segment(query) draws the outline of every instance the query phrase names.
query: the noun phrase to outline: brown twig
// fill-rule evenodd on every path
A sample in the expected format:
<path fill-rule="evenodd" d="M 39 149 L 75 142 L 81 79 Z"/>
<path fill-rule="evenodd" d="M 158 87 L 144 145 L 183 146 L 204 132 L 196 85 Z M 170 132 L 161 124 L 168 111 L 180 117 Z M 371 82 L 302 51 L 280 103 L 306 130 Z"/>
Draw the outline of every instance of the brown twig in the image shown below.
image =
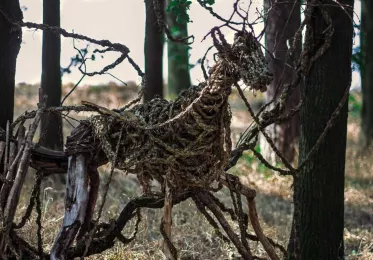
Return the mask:
<path fill-rule="evenodd" d="M 105 184 L 104 192 L 101 204 L 98 211 L 98 215 L 96 221 L 94 222 L 99 223 L 102 214 L 103 208 L 105 204 L 108 192 L 113 176 L 115 168 L 116 163 L 118 158 L 119 149 L 123 132 L 123 126 L 120 131 L 119 140 L 116 147 L 116 154 L 113 163 L 112 163 L 110 172 L 109 177 L 106 183 Z M 93 234 L 97 231 L 97 226 L 95 226 L 89 234 L 87 242 L 85 244 L 85 249 L 84 253 L 81 258 L 83 260 L 87 253 L 88 252 L 89 246 L 93 238 Z"/>
<path fill-rule="evenodd" d="M 23 215 L 19 224 L 13 224 L 13 229 L 21 229 L 25 225 L 27 221 L 30 217 L 38 195 L 39 197 L 40 195 L 40 187 L 43 177 L 43 175 L 39 173 L 40 174 L 36 174 L 34 187 L 33 187 L 28 205 L 24 215 Z"/>
<path fill-rule="evenodd" d="M 247 197 L 247 201 L 249 210 L 249 216 L 251 224 L 257 236 L 271 260 L 280 260 L 280 259 L 277 255 L 272 245 L 264 234 L 259 222 L 255 204 L 255 200 Z"/>
<path fill-rule="evenodd" d="M 164 232 L 164 236 L 168 237 L 164 239 L 163 250 L 163 251 L 167 258 L 167 259 L 172 260 L 176 260 L 177 256 L 176 252 L 172 252 L 177 250 L 176 249 L 175 247 L 170 247 L 170 243 L 168 241 L 172 242 L 171 228 L 172 222 L 172 206 L 173 208 L 172 199 L 172 192 L 167 182 L 167 180 L 165 180 L 165 194 L 164 211 L 162 221 L 163 228 Z"/>
<path fill-rule="evenodd" d="M 250 104 L 246 98 L 242 90 L 238 84 L 236 83 L 235 85 L 238 91 L 238 92 L 245 104 L 248 109 L 249 112 L 253 119 L 256 123 L 260 132 L 262 133 L 266 140 L 268 142 L 272 149 L 281 160 L 286 167 L 291 171 L 295 170 L 294 169 L 290 163 L 287 160 L 276 147 L 273 141 L 269 135 L 264 131 L 264 129 L 259 120 L 252 109 Z"/>
<path fill-rule="evenodd" d="M 204 206 L 208 208 L 215 216 L 219 222 L 222 227 L 225 231 L 227 235 L 235 246 L 244 259 L 251 260 L 253 259 L 252 253 L 247 249 L 243 246 L 239 238 L 234 232 L 227 221 L 224 216 L 214 202 L 207 196 L 202 192 L 198 193 L 196 196 Z"/>
<path fill-rule="evenodd" d="M 39 93 L 40 99 L 39 108 L 36 113 L 34 121 L 31 125 L 25 141 L 25 146 L 20 162 L 16 176 L 8 197 L 4 213 L 6 222 L 4 224 L 8 229 L 11 228 L 16 210 L 16 206 L 18 203 L 21 190 L 27 171 L 30 158 L 33 138 L 45 107 L 45 100 L 41 89 L 39 89 Z"/>

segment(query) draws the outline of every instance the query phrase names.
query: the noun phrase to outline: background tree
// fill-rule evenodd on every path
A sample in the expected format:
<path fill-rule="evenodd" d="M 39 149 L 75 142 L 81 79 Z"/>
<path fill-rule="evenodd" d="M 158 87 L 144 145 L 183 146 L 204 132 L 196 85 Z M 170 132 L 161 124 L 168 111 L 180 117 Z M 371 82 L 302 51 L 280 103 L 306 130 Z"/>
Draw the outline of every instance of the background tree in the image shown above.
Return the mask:
<path fill-rule="evenodd" d="M 167 41 L 168 55 L 168 86 L 169 94 L 173 97 L 177 96 L 182 91 L 189 87 L 191 84 L 189 69 L 189 45 L 183 43 L 175 42 L 169 40 Z M 167 22 L 173 37 L 178 38 L 184 38 L 188 37 L 188 28 L 187 23 L 190 21 L 187 12 L 192 1 L 184 0 L 167 0 Z"/>
<path fill-rule="evenodd" d="M 145 70 L 146 84 L 144 96 L 144 101 L 149 101 L 156 96 L 163 96 L 163 54 L 164 38 L 163 29 L 158 23 L 156 14 L 154 10 L 153 0 L 145 0 L 146 17 L 145 30 L 145 41 L 144 45 L 145 59 Z M 159 9 L 163 11 L 164 9 L 164 0 L 158 0 Z"/>
<path fill-rule="evenodd" d="M 7 121 L 12 122 L 14 113 L 14 97 L 15 83 L 16 61 L 19 52 L 22 39 L 22 31 L 17 29 L 15 30 L 9 22 L 0 14 L 0 128 L 6 129 Z M 0 0 L 0 6 L 4 12 L 14 21 L 22 21 L 23 15 L 18 0 L 11 1 L 7 0 Z"/>
<path fill-rule="evenodd" d="M 361 114 L 362 130 L 363 136 L 362 134 L 363 145 L 366 147 L 370 145 L 373 139 L 373 52 L 372 48 L 373 40 L 373 1 L 367 0 L 362 0 L 361 15 L 361 37 L 360 66 L 362 90 L 362 109 Z"/>
<path fill-rule="evenodd" d="M 43 89 L 43 93 L 47 95 L 47 106 L 59 106 L 61 101 L 61 75 L 60 58 L 61 46 L 60 35 L 52 32 L 43 31 L 42 60 L 41 88 Z M 42 116 L 41 125 L 41 145 L 52 149 L 59 150 L 63 150 L 63 143 L 62 120 L 60 114 L 52 113 L 47 113 Z M 56 26 L 60 27 L 60 0 L 43 0 L 43 23 L 52 26 Z"/>
<path fill-rule="evenodd" d="M 270 54 L 266 51 L 266 58 L 270 61 L 269 66 L 274 76 L 272 83 L 268 87 L 268 89 L 265 95 L 266 102 L 271 101 L 274 97 L 277 98 L 284 86 L 291 83 L 295 76 L 295 69 L 289 66 L 294 66 L 294 61 L 299 57 L 301 50 L 301 42 L 297 43 L 296 48 L 292 54 L 291 59 L 289 53 L 289 44 L 291 44 L 294 36 L 300 25 L 301 18 L 300 5 L 300 0 L 264 0 L 264 6 L 266 11 L 270 10 L 268 14 L 266 31 L 265 36 L 265 43 L 266 47 L 276 59 L 272 59 Z M 268 133 L 273 139 L 276 146 L 288 161 L 293 161 L 295 154 L 295 148 L 298 141 L 300 129 L 300 119 L 298 113 L 289 121 L 282 124 L 275 124 L 268 128 Z M 300 102 L 300 88 L 297 88 L 289 99 L 285 109 L 288 111 L 294 108 Z M 261 142 L 262 149 L 266 157 L 273 162 L 276 160 L 275 154 L 263 138 Z"/>
<path fill-rule="evenodd" d="M 344 202 L 345 160 L 348 104 L 346 102 L 337 115 L 335 123 L 327 133 L 326 138 L 312 158 L 294 177 L 294 183 L 295 229 L 296 233 L 295 240 L 300 252 L 292 250 L 290 259 L 316 260 L 323 259 L 344 259 L 344 251 L 343 231 L 344 227 Z M 321 5 L 316 7 L 310 15 L 310 23 L 307 27 L 306 36 L 306 41 L 312 40 L 309 46 L 314 46 L 313 49 L 307 49 L 305 53 L 311 57 L 321 49 L 333 27 L 334 31 L 331 40 L 331 45 L 321 57 L 314 62 L 309 72 L 305 77 L 305 86 L 302 91 L 301 123 L 300 150 L 299 163 L 304 162 L 308 154 L 314 146 L 327 125 L 332 114 L 344 96 L 351 83 L 351 62 L 353 29 L 352 18 L 352 8 L 345 8 L 350 17 L 332 0 L 327 0 Z M 333 24 L 327 24 L 321 12 L 321 7 L 325 10 Z M 341 0 L 338 4 L 347 5 L 353 7 L 354 0 Z"/>

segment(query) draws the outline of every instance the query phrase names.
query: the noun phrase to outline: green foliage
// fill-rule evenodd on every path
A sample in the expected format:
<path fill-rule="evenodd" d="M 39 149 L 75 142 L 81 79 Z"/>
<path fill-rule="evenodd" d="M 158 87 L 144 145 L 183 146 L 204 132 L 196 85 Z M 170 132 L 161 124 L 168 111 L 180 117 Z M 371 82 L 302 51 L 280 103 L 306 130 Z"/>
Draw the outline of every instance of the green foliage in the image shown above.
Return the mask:
<path fill-rule="evenodd" d="M 242 156 L 242 160 L 244 160 L 245 164 L 255 169 L 256 173 L 263 174 L 264 178 L 267 179 L 273 176 L 273 172 L 269 169 L 256 158 L 252 152 L 244 152 Z M 260 153 L 261 152 L 260 147 L 261 146 L 257 146 L 256 145 L 255 150 Z M 276 165 L 277 167 L 280 165 Z"/>
<path fill-rule="evenodd" d="M 165 11 L 170 12 L 176 16 L 176 22 L 179 24 L 183 24 L 191 22 L 189 15 L 187 11 L 188 10 L 189 10 L 192 3 L 192 1 L 190 0 L 171 0 L 171 1 L 169 5 Z M 205 5 L 211 5 L 215 4 L 215 0 L 201 0 L 201 3 Z M 175 27 L 170 30 L 173 31 L 177 30 L 177 27 Z"/>
<path fill-rule="evenodd" d="M 201 1 L 205 4 L 211 5 L 215 4 L 215 0 L 203 0 Z"/>
<path fill-rule="evenodd" d="M 188 10 L 190 9 L 190 6 L 192 2 L 191 0 L 172 0 L 166 10 L 169 12 L 173 13 L 176 17 L 176 22 L 180 24 L 191 22 L 189 15 L 187 11 Z M 173 28 L 170 30 L 177 30 L 177 28 Z"/>
<path fill-rule="evenodd" d="M 362 108 L 362 104 L 361 100 L 357 94 L 353 93 L 351 93 L 349 97 L 349 108 L 350 112 L 354 115 L 359 116 Z"/>
<path fill-rule="evenodd" d="M 349 107 L 350 115 L 355 118 L 359 117 L 361 112 L 362 107 L 362 103 L 360 99 L 359 98 L 356 93 L 351 93 L 349 97 Z"/>

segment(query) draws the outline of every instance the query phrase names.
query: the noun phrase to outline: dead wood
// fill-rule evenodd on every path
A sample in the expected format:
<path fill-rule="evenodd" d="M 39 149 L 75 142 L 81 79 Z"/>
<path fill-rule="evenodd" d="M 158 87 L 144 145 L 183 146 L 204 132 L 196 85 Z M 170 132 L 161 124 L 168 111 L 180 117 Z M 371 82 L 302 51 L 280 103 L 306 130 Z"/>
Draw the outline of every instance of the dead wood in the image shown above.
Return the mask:
<path fill-rule="evenodd" d="M 42 93 L 40 93 L 41 100 L 40 101 L 39 108 L 37 112 L 34 120 L 30 127 L 30 129 L 26 137 L 25 142 L 25 146 L 18 168 L 14 182 L 10 190 L 4 212 L 5 222 L 4 224 L 8 227 L 8 231 L 12 225 L 15 213 L 19 199 L 20 194 L 23 184 L 28 168 L 29 163 L 31 154 L 31 149 L 33 145 L 33 138 L 41 118 L 41 115 L 45 106 L 44 101 L 45 101 L 43 97 Z"/>
<path fill-rule="evenodd" d="M 70 246 L 83 223 L 86 217 L 87 204 L 89 199 L 88 188 L 87 159 L 85 155 L 81 154 L 77 154 L 69 157 L 69 163 L 66 195 L 65 202 L 65 212 L 62 227 L 56 238 L 53 246 L 51 250 L 51 260 L 60 260 L 67 259 L 67 251 Z"/>

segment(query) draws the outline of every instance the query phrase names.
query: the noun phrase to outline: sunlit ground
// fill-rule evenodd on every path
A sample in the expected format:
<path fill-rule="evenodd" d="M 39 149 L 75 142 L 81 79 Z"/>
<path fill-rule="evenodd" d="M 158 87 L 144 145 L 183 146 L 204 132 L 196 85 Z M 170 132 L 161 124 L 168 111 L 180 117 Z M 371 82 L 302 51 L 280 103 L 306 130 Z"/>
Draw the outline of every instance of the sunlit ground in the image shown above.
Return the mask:
<path fill-rule="evenodd" d="M 359 102 L 360 98 L 359 94 L 354 94 L 350 100 L 350 107 L 346 161 L 345 212 L 345 230 L 344 234 L 346 259 L 373 259 L 373 166 L 371 153 L 362 153 L 359 144 L 360 135 Z M 245 184 L 257 190 L 257 206 L 261 223 L 264 228 L 265 234 L 286 247 L 291 225 L 292 207 L 291 177 L 281 177 L 267 169 L 254 158 L 251 153 L 246 153 L 231 171 L 240 176 Z M 174 207 L 173 226 L 173 240 L 182 259 L 239 259 L 237 254 L 232 245 L 226 244 L 214 235 L 214 230 L 201 215 L 195 214 L 196 208 L 189 200 Z M 123 246 L 117 243 L 115 247 L 99 256 L 92 256 L 88 259 L 164 259 L 161 251 L 162 241 L 158 228 L 163 211 L 146 209 L 141 211 L 143 217 L 138 235 L 136 240 L 127 246 Z M 50 180 L 44 183 L 42 215 L 43 219 L 44 251 L 49 250 L 57 233 L 62 220 L 64 208 L 63 202 L 64 188 Z M 140 194 L 140 189 L 135 176 L 125 176 L 122 172 L 117 172 L 110 188 L 108 198 L 105 205 L 105 213 L 102 219 L 107 220 L 116 216 L 130 199 Z M 126 91 L 113 85 L 104 89 L 97 86 L 93 88 L 76 91 L 69 99 L 68 104 L 78 104 L 80 100 L 89 100 L 111 108 L 115 108 L 124 104 L 124 100 L 128 100 L 136 95 L 136 86 L 128 87 Z M 243 105 L 233 94 L 232 99 L 233 118 L 232 123 L 233 137 L 235 141 L 239 133 L 243 131 L 250 121 L 248 114 L 245 110 Z M 17 89 L 17 96 L 16 109 L 18 114 L 22 111 L 35 108 L 37 101 L 37 86 Z M 29 223 L 20 231 L 25 238 L 36 243 L 35 213 Z M 27 205 L 34 175 L 30 172 L 28 179 L 29 184 L 23 191 L 21 205 Z M 251 243 L 255 254 L 265 256 L 264 252 L 259 244 Z M 219 196 L 228 206 L 230 202 L 229 193 L 220 191 Z M 251 103 L 256 107 L 260 106 L 262 97 L 253 98 L 248 92 Z M 107 176 L 108 167 L 101 167 L 101 183 L 104 184 Z M 128 237 L 133 232 L 134 222 L 125 231 Z M 72 128 L 66 121 L 64 127 L 65 136 Z M 17 212 L 20 218 L 23 214 L 26 207 L 19 207 Z M 73 86 L 69 86 L 64 89 L 65 94 Z M 77 124 L 72 119 L 71 125 Z M 87 116 L 80 113 L 79 117 Z"/>

